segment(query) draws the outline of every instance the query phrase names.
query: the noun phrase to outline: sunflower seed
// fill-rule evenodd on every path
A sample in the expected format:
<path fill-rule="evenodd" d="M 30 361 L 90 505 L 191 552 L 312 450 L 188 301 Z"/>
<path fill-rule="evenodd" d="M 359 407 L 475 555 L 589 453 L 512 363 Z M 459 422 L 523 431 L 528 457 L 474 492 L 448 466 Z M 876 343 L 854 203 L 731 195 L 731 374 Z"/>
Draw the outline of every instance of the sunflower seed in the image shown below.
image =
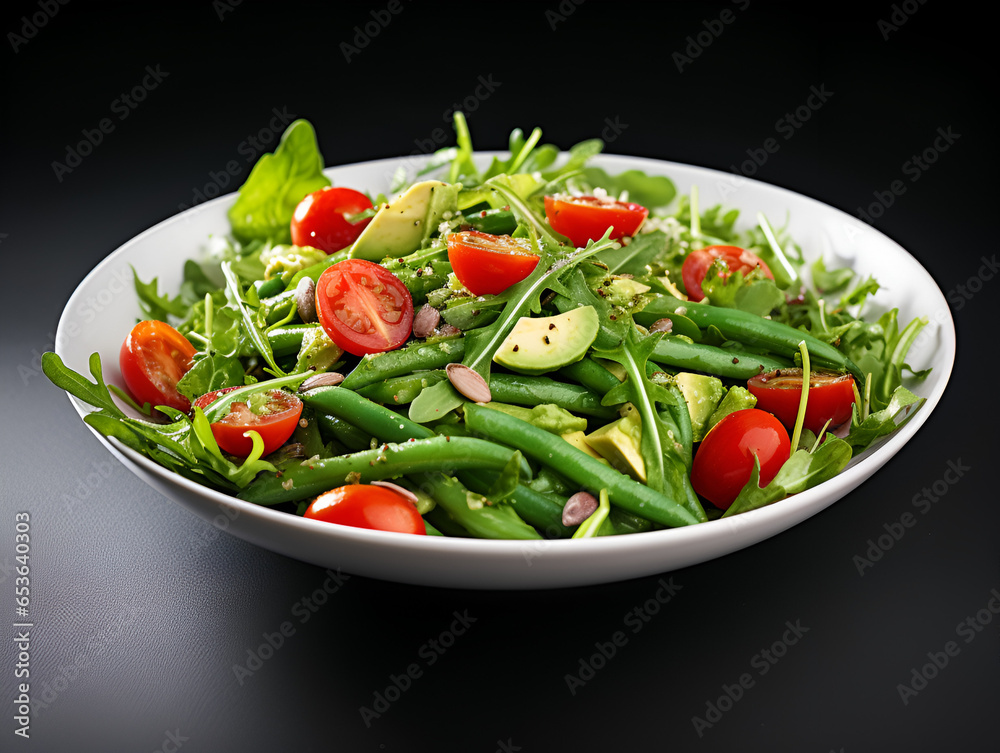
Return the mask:
<path fill-rule="evenodd" d="M 453 386 L 463 396 L 475 402 L 490 402 L 492 398 L 490 389 L 484 378 L 471 368 L 457 363 L 451 363 L 446 366 L 446 375 Z"/>
<path fill-rule="evenodd" d="M 562 513 L 562 524 L 569 527 L 578 525 L 582 523 L 594 513 L 598 507 L 598 501 L 592 494 L 582 491 L 573 495 L 567 500 Z"/>

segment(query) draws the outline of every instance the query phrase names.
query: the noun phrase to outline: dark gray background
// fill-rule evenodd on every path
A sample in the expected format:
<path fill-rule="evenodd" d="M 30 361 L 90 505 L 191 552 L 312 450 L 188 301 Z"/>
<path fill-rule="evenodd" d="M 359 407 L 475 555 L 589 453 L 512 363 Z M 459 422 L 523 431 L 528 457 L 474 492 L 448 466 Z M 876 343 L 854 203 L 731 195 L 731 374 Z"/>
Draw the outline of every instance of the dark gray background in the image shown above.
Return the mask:
<path fill-rule="evenodd" d="M 981 258 L 994 258 L 997 182 L 993 40 L 987 20 L 947 2 L 911 3 L 869 3 L 856 11 L 825 3 L 817 16 L 800 17 L 801 3 L 665 3 L 659 16 L 627 4 L 406 4 L 348 63 L 340 46 L 387 4 L 146 6 L 68 3 L 15 51 L 11 39 L 46 3 L 24 3 L 4 19 L 0 250 L 4 262 L 0 548 L 0 616 L 13 623 L 13 515 L 19 509 L 32 514 L 32 696 L 50 703 L 33 717 L 28 743 L 12 734 L 14 647 L 5 637 L 0 652 L 2 750 L 154 751 L 180 750 L 672 750 L 873 751 L 995 750 L 999 633 L 993 621 L 979 632 L 957 632 L 959 624 L 986 607 L 999 583 L 994 408 L 987 368 L 995 364 L 995 285 Z M 626 126 L 607 150 L 728 169 L 771 137 L 782 143 L 756 176 L 854 213 L 899 179 L 907 188 L 874 224 L 918 258 L 951 299 L 960 342 L 955 373 L 945 399 L 917 436 L 877 475 L 831 508 L 771 541 L 668 576 L 682 589 L 637 633 L 626 616 L 657 593 L 658 576 L 594 588 L 528 593 L 449 591 L 351 578 L 305 623 L 300 601 L 324 583 L 325 572 L 224 535 L 152 491 L 113 459 L 36 368 L 67 298 L 92 266 L 132 236 L 179 211 L 233 159 L 241 161 L 233 190 L 249 172 L 239 145 L 268 124 L 274 107 L 313 120 L 328 165 L 409 153 L 446 122 L 445 111 L 475 91 L 480 75 L 500 83 L 469 117 L 477 146 L 503 149 L 511 127 L 543 126 L 546 140 L 565 147 L 601 132 L 609 120 Z M 105 116 L 116 126 L 79 166 L 58 180 L 51 165 Z M 359 711 L 413 663 L 424 673 L 368 729 Z M 959 653 L 905 706 L 896 687 L 953 640 Z M 853 560 L 908 511 L 917 523 L 862 577 Z M 564 678 L 621 630 L 629 641 L 573 696 Z M 755 683 L 700 738 L 692 722 L 745 672 Z M 122 121 L 111 103 L 156 65 L 168 76 Z M 233 669 L 286 621 L 295 632 L 250 676 L 237 677 Z M 961 135 L 914 183 L 902 165 L 933 144 L 939 127 Z M 806 102 L 812 85 L 833 94 L 790 139 L 776 122 Z M 943 484 L 950 460 L 969 469 L 925 515 L 912 502 L 923 488 Z M 426 646 L 465 611 L 476 621 L 432 666 Z M 809 629 L 764 676 L 759 653 L 784 636 L 786 621 Z M 720 33 L 680 72 L 672 56 L 713 25 Z M 963 300 L 958 287 L 972 281 L 979 294 Z"/>

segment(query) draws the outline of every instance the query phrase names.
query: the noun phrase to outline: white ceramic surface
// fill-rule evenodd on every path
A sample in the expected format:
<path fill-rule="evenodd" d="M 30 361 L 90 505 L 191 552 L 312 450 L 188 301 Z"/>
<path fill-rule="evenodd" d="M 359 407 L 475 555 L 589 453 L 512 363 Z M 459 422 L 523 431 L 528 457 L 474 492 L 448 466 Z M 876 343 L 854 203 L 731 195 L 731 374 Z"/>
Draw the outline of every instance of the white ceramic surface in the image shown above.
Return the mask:
<path fill-rule="evenodd" d="M 605 154 L 594 162 L 613 173 L 633 168 L 672 177 L 681 195 L 697 184 L 703 208 L 720 202 L 741 209 L 741 226 L 750 226 L 760 210 L 777 226 L 789 219 L 789 231 L 810 259 L 824 254 L 829 266 L 852 265 L 860 275 L 874 274 L 883 286 L 865 314 L 872 317 L 898 305 L 901 323 L 922 315 L 931 320 L 907 360 L 915 369 L 934 368 L 925 382 L 911 387 L 928 401 L 907 425 L 853 461 L 841 475 L 800 495 L 742 515 L 680 529 L 576 541 L 517 542 L 413 536 L 333 526 L 250 504 L 208 489 L 173 474 L 118 443 L 97 435 L 113 454 L 153 488 L 231 534 L 290 557 L 352 573 L 401 582 L 448 587 L 492 589 L 527 589 L 595 584 L 660 573 L 722 556 L 777 534 L 824 509 L 854 489 L 903 448 L 939 403 L 953 367 L 956 337 L 950 311 L 942 293 L 926 270 L 898 244 L 855 218 L 812 199 L 736 175 L 667 162 Z M 117 365 L 120 344 L 140 313 L 132 287 L 131 264 L 145 281 L 158 276 L 161 291 L 176 291 L 181 281 L 183 260 L 201 255 L 211 234 L 227 234 L 226 211 L 235 197 L 230 194 L 195 207 L 140 234 L 106 258 L 82 281 L 62 313 L 56 337 L 56 351 L 70 367 L 87 375 L 89 354 L 100 352 L 107 382 L 123 385 Z M 398 159 L 369 162 L 326 170 L 334 184 L 385 192 Z M 90 408 L 71 397 L 76 410 L 83 416 Z M 422 162 L 411 157 L 408 167 Z"/>

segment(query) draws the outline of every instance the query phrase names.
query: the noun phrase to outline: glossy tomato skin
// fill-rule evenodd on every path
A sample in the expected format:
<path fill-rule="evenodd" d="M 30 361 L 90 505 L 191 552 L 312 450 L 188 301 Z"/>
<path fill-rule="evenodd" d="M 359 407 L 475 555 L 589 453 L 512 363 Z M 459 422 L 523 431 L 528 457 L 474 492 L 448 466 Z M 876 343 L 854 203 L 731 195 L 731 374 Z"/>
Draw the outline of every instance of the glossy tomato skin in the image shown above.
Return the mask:
<path fill-rule="evenodd" d="M 354 484 L 333 489 L 318 496 L 305 511 L 304 517 L 342 525 L 368 529 L 425 535 L 426 528 L 422 518 L 416 508 L 410 501 L 391 489 L 374 485 Z"/>
<path fill-rule="evenodd" d="M 728 509 L 752 475 L 755 453 L 761 465 L 759 480 L 761 488 L 771 482 L 790 455 L 790 440 L 787 432 L 780 422 L 770 413 L 755 408 L 735 411 L 724 418 L 708 432 L 698 448 L 693 461 L 691 480 L 696 492 L 720 509 Z"/>
<path fill-rule="evenodd" d="M 751 251 L 736 246 L 716 245 L 692 251 L 688 254 L 682 267 L 682 279 L 689 298 L 693 301 L 702 301 L 705 296 L 702 290 L 702 283 L 709 268 L 717 257 L 725 260 L 731 273 L 741 271 L 744 275 L 758 267 L 766 277 L 773 280 L 773 275 L 766 263 Z"/>
<path fill-rule="evenodd" d="M 328 267 L 319 278 L 315 289 L 316 309 L 320 323 L 335 344 L 345 351 L 358 356 L 397 349 L 411 334 L 414 310 L 411 294 L 406 287 L 395 275 L 376 263 L 359 259 L 348 259 Z"/>
<path fill-rule="evenodd" d="M 230 407 L 230 412 L 220 421 L 211 424 L 212 433 L 221 449 L 232 455 L 243 457 L 249 456 L 253 448 L 252 438 L 243 435 L 250 430 L 258 431 L 264 444 L 263 456 L 272 453 L 287 441 L 294 431 L 303 409 L 303 403 L 295 396 L 281 390 L 272 390 L 267 393 L 270 398 L 267 408 L 272 412 L 259 416 L 250 410 L 245 402 L 234 402 Z M 242 388 L 232 387 L 210 392 L 196 399 L 193 406 L 204 409 L 219 396 Z"/>
<path fill-rule="evenodd" d="M 820 372 L 811 372 L 807 405 L 803 426 L 815 434 L 821 431 L 829 419 L 831 429 L 844 423 L 850 419 L 854 402 L 854 380 L 850 374 L 832 374 Z M 757 407 L 775 415 L 788 430 L 792 432 L 797 417 L 803 382 L 801 369 L 784 369 L 755 376 L 748 380 L 747 388 L 757 399 Z"/>
<path fill-rule="evenodd" d="M 292 243 L 298 246 L 311 246 L 331 254 L 353 244 L 372 218 L 367 218 L 356 223 L 349 222 L 346 218 L 374 207 L 365 194 L 352 189 L 340 187 L 327 187 L 306 196 L 296 207 L 291 223 Z"/>
<path fill-rule="evenodd" d="M 119 366 L 128 391 L 140 406 L 147 402 L 153 407 L 164 405 L 186 412 L 190 409 L 190 402 L 186 397 L 177 392 L 176 386 L 181 377 L 190 369 L 196 350 L 188 340 L 169 324 L 154 320 L 148 320 L 136 324 L 124 341 L 119 354 Z"/>
<path fill-rule="evenodd" d="M 506 235 L 493 235 L 474 230 L 450 234 L 447 239 L 449 261 L 457 278 L 473 295 L 498 294 L 530 275 L 538 263 L 539 256 L 532 253 L 529 242 Z"/>
<path fill-rule="evenodd" d="M 564 235 L 577 247 L 585 246 L 588 241 L 601 239 L 609 227 L 614 227 L 610 238 L 617 239 L 636 234 L 648 215 L 648 209 L 636 203 L 618 201 L 614 199 L 591 196 L 580 196 L 558 195 L 544 197 L 545 212 L 549 223 L 555 231 Z"/>

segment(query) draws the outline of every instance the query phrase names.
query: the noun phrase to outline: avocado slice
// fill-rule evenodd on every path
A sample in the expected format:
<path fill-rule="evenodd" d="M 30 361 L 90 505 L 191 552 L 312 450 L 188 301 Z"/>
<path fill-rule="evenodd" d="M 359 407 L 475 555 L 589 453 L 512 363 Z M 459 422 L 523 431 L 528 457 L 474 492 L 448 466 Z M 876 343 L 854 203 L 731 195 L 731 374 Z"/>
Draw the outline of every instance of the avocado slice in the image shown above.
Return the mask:
<path fill-rule="evenodd" d="M 680 372 L 674 378 L 675 382 L 681 391 L 687 403 L 691 419 L 693 434 L 693 442 L 701 441 L 708 429 L 707 424 L 709 419 L 718 406 L 725 393 L 725 389 L 720 379 L 714 377 L 685 372 Z"/>
<path fill-rule="evenodd" d="M 597 459 L 604 464 L 609 465 L 608 461 L 604 458 L 591 447 L 586 440 L 586 434 L 581 430 L 569 432 L 562 434 L 562 438 L 578 449 Z"/>
<path fill-rule="evenodd" d="M 706 422 L 705 429 L 705 434 L 730 413 L 745 409 L 754 408 L 757 401 L 756 397 L 745 388 L 733 385 Z"/>
<path fill-rule="evenodd" d="M 352 246 L 349 257 L 378 262 L 387 257 L 400 257 L 418 250 L 422 244 L 436 229 L 447 213 L 457 213 L 457 187 L 441 181 L 431 180 L 414 184 L 403 194 L 387 204 L 383 204 Z"/>
<path fill-rule="evenodd" d="M 641 419 L 638 412 L 633 410 L 628 415 L 593 432 L 585 437 L 587 444 L 596 452 L 608 461 L 612 467 L 643 482 L 647 481 L 645 467 L 640 448 L 642 433 Z"/>
<path fill-rule="evenodd" d="M 552 371 L 582 359 L 597 336 L 599 329 L 599 317 L 593 306 L 582 306 L 558 315 L 543 317 L 521 317 L 495 354 L 493 360 L 497 363 L 519 373 L 534 375 Z"/>

